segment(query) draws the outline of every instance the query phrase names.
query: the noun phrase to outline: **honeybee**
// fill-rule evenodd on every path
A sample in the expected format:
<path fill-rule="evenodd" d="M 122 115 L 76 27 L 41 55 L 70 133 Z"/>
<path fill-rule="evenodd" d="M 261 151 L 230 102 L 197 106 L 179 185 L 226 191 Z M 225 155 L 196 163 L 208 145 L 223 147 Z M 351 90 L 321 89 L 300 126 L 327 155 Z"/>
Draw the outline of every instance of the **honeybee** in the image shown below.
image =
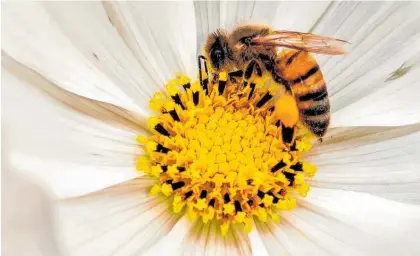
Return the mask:
<path fill-rule="evenodd" d="M 220 29 L 208 36 L 204 49 L 204 55 L 198 58 L 206 59 L 216 74 L 220 71 L 233 70 L 228 76 L 243 76 L 245 87 L 247 82 L 254 73 L 260 76 L 266 71 L 270 74 L 275 82 L 284 86 L 287 91 L 275 102 L 275 114 L 285 127 L 293 127 L 300 120 L 311 132 L 320 137 L 324 135 L 330 123 L 330 104 L 325 81 L 317 63 L 309 52 L 333 55 L 345 54 L 344 46 L 347 42 L 342 40 L 313 34 L 288 31 L 276 31 L 265 25 L 241 25 L 230 32 Z M 283 51 L 279 53 L 277 47 L 285 47 Z M 287 101 L 287 108 L 281 108 L 285 105 Z"/>

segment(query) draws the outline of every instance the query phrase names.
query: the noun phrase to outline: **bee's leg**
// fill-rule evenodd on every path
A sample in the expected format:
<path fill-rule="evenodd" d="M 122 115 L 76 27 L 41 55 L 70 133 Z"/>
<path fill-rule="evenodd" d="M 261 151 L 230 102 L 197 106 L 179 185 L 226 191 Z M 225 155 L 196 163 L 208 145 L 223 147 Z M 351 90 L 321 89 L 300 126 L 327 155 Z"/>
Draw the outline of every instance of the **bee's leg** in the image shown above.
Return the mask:
<path fill-rule="evenodd" d="M 206 95 L 208 95 L 208 90 L 209 76 L 207 67 L 207 63 L 206 59 L 203 55 L 199 55 L 198 57 L 198 61 L 199 75 L 200 84 L 205 92 L 206 90 Z M 203 74 L 202 62 L 203 64 L 204 62 L 204 69 L 205 73 Z"/>
<path fill-rule="evenodd" d="M 248 81 L 251 77 L 255 70 L 258 76 L 261 77 L 262 75 L 262 70 L 260 66 L 259 65 L 256 60 L 252 60 L 248 65 L 245 70 L 244 75 L 244 81 L 243 85 L 245 88 L 248 84 Z"/>
<path fill-rule="evenodd" d="M 244 80 L 243 85 L 244 87 L 248 86 L 248 82 L 254 72 L 260 77 L 262 76 L 262 70 L 260 66 L 257 61 L 253 60 L 252 60 L 248 65 L 245 70 L 244 75 Z M 252 97 L 255 90 L 256 84 L 251 82 L 250 85 L 251 90 L 248 96 L 248 101 Z M 265 99 L 264 100 L 265 102 L 260 102 L 263 104 L 256 104 L 262 106 L 266 102 Z"/>

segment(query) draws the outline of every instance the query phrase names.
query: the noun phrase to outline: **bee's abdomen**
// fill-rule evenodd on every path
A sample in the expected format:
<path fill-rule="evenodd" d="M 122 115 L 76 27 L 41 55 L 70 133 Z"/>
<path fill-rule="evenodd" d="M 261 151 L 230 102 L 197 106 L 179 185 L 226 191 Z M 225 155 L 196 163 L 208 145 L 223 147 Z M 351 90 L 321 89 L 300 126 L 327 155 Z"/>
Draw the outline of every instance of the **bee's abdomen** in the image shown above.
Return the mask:
<path fill-rule="evenodd" d="M 330 104 L 326 85 L 319 67 L 316 61 L 309 53 L 295 50 L 286 50 L 280 54 L 277 60 L 277 67 L 281 73 L 284 79 L 288 81 L 289 85 L 292 90 L 300 112 L 301 120 L 313 133 L 319 136 L 323 136 L 327 130 L 330 120 Z"/>

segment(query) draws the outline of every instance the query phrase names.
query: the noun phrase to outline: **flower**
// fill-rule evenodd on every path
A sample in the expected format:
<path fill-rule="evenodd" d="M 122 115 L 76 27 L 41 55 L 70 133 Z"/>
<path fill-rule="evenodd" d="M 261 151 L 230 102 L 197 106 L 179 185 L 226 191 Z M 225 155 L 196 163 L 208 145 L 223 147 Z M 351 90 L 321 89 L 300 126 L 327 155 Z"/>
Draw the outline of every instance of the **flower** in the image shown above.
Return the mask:
<path fill-rule="evenodd" d="M 419 59 L 417 3 L 339 3 L 227 2 L 115 3 L 111 2 L 61 3 L 11 3 L 3 3 L 2 81 L 3 85 L 3 121 L 11 127 L 11 161 L 15 167 L 29 172 L 47 184 L 61 198 L 67 198 L 60 203 L 64 241 L 68 250 L 75 255 L 160 253 L 172 255 L 175 249 L 194 254 L 267 254 L 322 255 L 396 254 L 417 255 L 416 234 L 420 224 L 419 194 L 420 178 L 419 173 L 420 121 L 418 76 L 416 70 Z M 332 108 L 332 127 L 322 143 L 316 143 L 304 158 L 318 168 L 316 176 L 308 182 L 311 188 L 306 198 L 296 197 L 297 207 L 292 211 L 280 211 L 280 223 L 255 221 L 255 229 L 248 235 L 245 230 L 231 227 L 223 237 L 218 231 L 227 227 L 214 222 L 192 222 L 182 215 L 173 212 L 173 202 L 168 197 L 148 195 L 155 179 L 135 171 L 136 160 L 144 153 L 135 140 L 139 136 L 149 136 L 146 119 L 154 113 L 148 109 L 150 99 L 178 72 L 194 77 L 196 55 L 207 34 L 219 27 L 229 28 L 240 19 L 264 21 L 276 28 L 306 31 L 343 38 L 352 43 L 352 51 L 346 56 L 316 56 L 328 83 Z M 167 186 L 167 194 L 173 188 Z"/>

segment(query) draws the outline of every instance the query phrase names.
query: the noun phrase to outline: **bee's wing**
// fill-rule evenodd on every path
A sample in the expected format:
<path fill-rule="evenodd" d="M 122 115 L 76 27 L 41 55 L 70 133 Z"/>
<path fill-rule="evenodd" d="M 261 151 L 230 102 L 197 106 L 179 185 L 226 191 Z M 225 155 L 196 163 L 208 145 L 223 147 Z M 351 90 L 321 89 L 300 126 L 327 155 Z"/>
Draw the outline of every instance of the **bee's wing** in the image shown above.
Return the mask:
<path fill-rule="evenodd" d="M 342 40 L 329 37 L 321 36 L 308 33 L 304 33 L 289 31 L 275 31 L 267 36 L 258 37 L 252 40 L 252 44 L 257 45 L 284 47 L 316 53 L 319 53 L 333 55 L 338 55 L 346 53 L 345 46 L 349 42 Z"/>

